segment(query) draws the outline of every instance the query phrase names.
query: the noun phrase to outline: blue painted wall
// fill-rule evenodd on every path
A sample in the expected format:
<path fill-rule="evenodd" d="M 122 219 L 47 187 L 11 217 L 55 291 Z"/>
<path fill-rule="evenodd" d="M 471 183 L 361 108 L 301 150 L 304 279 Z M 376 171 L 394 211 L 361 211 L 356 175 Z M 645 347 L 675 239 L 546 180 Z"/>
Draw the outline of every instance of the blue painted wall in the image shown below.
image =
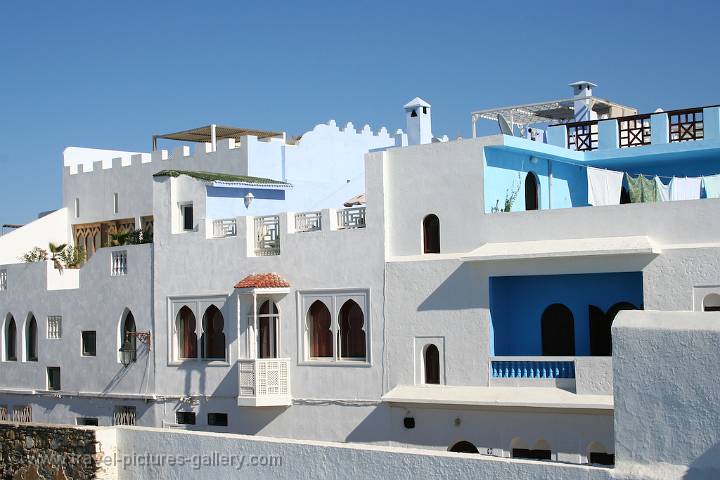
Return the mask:
<path fill-rule="evenodd" d="M 594 305 L 606 311 L 613 305 L 621 301 L 629 302 L 640 308 L 642 304 L 643 295 L 642 272 L 618 273 L 499 277 L 490 278 L 491 343 L 490 347 L 491 355 L 542 355 L 541 318 L 545 309 L 553 303 L 562 303 L 572 311 L 575 322 L 575 338 L 576 356 L 590 355 L 589 330 L 589 305 Z"/>
<path fill-rule="evenodd" d="M 485 212 L 489 213 L 498 201 L 502 210 L 507 191 L 519 186 L 518 196 L 511 211 L 523 211 L 525 207 L 524 183 L 528 172 L 534 172 L 538 177 L 540 189 L 540 209 L 587 206 L 587 179 L 584 167 L 564 162 L 538 157 L 536 162 L 531 162 L 531 156 L 500 148 L 486 148 L 484 158 Z M 552 172 L 552 189 L 550 189 L 550 172 Z"/>
<path fill-rule="evenodd" d="M 206 218 L 213 219 L 234 218 L 239 216 L 276 214 L 285 208 L 283 200 L 286 198 L 284 190 L 274 189 L 224 187 L 208 186 L 207 191 Z M 244 204 L 244 196 L 250 192 L 255 198 L 247 209 Z"/>

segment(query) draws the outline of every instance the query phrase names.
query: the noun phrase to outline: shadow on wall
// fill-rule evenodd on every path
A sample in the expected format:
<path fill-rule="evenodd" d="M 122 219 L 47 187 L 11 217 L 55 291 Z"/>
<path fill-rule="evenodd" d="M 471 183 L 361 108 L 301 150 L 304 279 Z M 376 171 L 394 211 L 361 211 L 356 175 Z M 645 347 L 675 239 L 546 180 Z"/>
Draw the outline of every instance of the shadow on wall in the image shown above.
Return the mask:
<path fill-rule="evenodd" d="M 699 457 L 693 461 L 688 470 L 683 477 L 683 480 L 715 480 L 720 478 L 720 443 L 718 443 L 705 452 Z"/>
<path fill-rule="evenodd" d="M 347 442 L 357 442 L 372 443 L 385 442 L 398 439 L 391 438 L 390 432 L 393 431 L 391 424 L 392 420 L 389 407 L 385 405 L 379 405 L 356 426 L 348 435 L 346 439 Z"/>
<path fill-rule="evenodd" d="M 482 270 L 464 262 L 442 282 L 418 307 L 418 311 L 455 310 L 463 310 L 471 308 L 490 308 L 487 299 L 482 296 L 481 292 L 487 291 L 488 277 Z M 411 283 L 407 285 L 410 289 L 416 286 Z"/>

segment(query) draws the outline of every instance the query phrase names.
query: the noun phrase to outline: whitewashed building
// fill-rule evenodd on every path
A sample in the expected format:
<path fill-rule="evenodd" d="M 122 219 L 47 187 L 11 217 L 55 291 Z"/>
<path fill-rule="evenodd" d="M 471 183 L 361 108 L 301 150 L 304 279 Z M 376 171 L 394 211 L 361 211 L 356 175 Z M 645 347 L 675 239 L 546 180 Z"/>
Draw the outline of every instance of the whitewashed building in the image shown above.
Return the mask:
<path fill-rule="evenodd" d="M 450 140 L 432 135 L 430 105 L 418 97 L 405 106 L 406 132 L 337 127 L 333 120 L 291 141 L 282 133 L 212 126 L 157 137 L 196 145 L 143 153 L 69 147 L 64 151 L 63 204 L 58 210 L 0 237 L 0 419 L 79 424 L 124 424 L 256 434 L 289 438 L 408 446 L 575 463 L 613 464 L 615 430 L 610 326 L 619 310 L 699 311 L 720 309 L 720 219 L 713 175 L 720 173 L 720 108 L 712 107 L 639 115 L 632 109 L 594 96 L 590 82 L 577 82 L 569 99 L 473 112 L 473 132 L 478 119 L 499 120 L 505 134 Z M 36 247 L 47 249 L 50 242 L 83 247 L 88 259 L 78 268 L 60 268 L 53 259 L 25 262 L 19 258 Z M 639 174 L 661 181 L 651 195 L 635 183 Z M 670 178 L 699 180 L 696 198 L 687 184 Z M 602 199 L 597 191 L 599 177 L 605 181 Z M 673 194 L 662 202 L 663 187 Z"/>

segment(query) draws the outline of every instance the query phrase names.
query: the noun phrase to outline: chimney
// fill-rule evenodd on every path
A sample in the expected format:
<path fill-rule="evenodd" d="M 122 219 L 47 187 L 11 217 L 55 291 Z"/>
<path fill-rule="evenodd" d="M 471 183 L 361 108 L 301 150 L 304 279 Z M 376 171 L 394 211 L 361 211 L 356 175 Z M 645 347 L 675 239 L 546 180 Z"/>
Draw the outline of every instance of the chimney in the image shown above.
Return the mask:
<path fill-rule="evenodd" d="M 592 88 L 598 85 L 585 81 L 577 81 L 568 85 L 573 88 L 574 108 L 574 121 L 578 122 L 582 121 L 597 120 L 597 114 L 592 109 L 594 102 L 592 99 Z"/>
<path fill-rule="evenodd" d="M 431 129 L 431 116 L 430 105 L 419 97 L 415 97 L 414 99 L 407 103 L 404 107 L 406 113 L 408 145 L 426 144 L 431 143 L 433 137 Z"/>

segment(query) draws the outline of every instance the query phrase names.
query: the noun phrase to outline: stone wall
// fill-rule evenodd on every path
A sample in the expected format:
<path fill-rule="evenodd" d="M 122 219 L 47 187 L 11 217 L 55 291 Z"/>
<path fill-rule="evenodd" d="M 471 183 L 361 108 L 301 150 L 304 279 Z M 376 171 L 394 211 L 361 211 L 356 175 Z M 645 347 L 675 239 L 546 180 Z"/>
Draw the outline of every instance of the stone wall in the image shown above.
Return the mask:
<path fill-rule="evenodd" d="M 0 480 L 71 479 L 75 480 L 96 478 L 97 463 L 96 452 L 96 435 L 93 429 L 38 425 L 18 424 L 0 422 Z"/>

